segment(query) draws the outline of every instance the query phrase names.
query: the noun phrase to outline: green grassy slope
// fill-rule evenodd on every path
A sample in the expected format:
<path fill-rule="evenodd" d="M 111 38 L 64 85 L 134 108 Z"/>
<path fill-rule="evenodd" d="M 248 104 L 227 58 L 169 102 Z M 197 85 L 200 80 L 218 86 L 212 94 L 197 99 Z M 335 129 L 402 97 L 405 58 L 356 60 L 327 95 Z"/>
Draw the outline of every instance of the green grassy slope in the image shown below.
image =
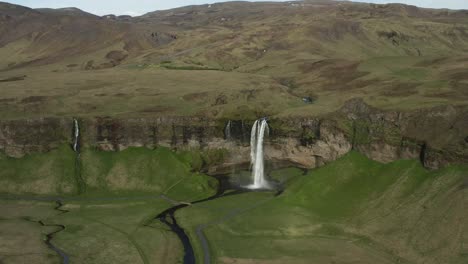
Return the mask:
<path fill-rule="evenodd" d="M 166 194 L 172 198 L 181 200 L 203 198 L 215 192 L 216 186 L 216 180 L 212 179 L 207 176 L 192 172 L 191 164 L 185 157 L 166 148 L 158 148 L 154 150 L 143 148 L 130 148 L 123 151 L 117 152 L 108 152 L 96 151 L 89 149 L 84 150 L 82 154 L 82 176 L 88 187 L 88 194 L 104 192 L 125 193 L 129 192 Z"/>
<path fill-rule="evenodd" d="M 0 193 L 18 193 L 49 194 L 73 194 L 77 192 L 77 185 L 75 165 L 75 154 L 69 146 L 64 145 L 47 153 L 39 153 L 28 155 L 22 158 L 11 158 L 4 156 L 0 156 Z"/>
<path fill-rule="evenodd" d="M 322 262 L 339 261 L 343 263 L 396 263 L 416 263 L 423 261 L 430 263 L 446 262 L 451 263 L 464 263 L 466 256 L 467 213 L 464 209 L 468 199 L 466 187 L 466 166 L 452 167 L 437 171 L 425 171 L 417 161 L 399 161 L 385 165 L 370 160 L 356 153 L 351 153 L 341 159 L 309 173 L 295 178 L 281 196 L 275 198 L 267 194 L 249 194 L 224 198 L 204 204 L 203 208 L 194 206 L 178 213 L 183 225 L 191 230 L 191 238 L 196 243 L 195 228 L 200 224 L 212 223 L 204 230 L 214 259 L 220 263 L 257 261 L 267 263 L 276 263 L 274 259 L 298 263 L 306 263 L 311 260 Z M 198 256 L 203 255 L 198 247 Z"/>
<path fill-rule="evenodd" d="M 183 250 L 179 240 L 167 227 L 158 221 L 150 222 L 158 214 L 173 205 L 161 199 L 154 198 L 138 200 L 95 201 L 69 202 L 62 208 L 70 211 L 68 213 L 47 219 L 49 222 L 62 224 L 66 226 L 65 230 L 57 235 L 54 240 L 57 245 L 71 256 L 70 262 L 82 263 L 176 263 L 183 257 Z"/>
<path fill-rule="evenodd" d="M 163 147 L 153 150 L 142 148 L 131 148 L 118 152 L 111 152 L 97 151 L 87 148 L 82 151 L 79 163 L 76 163 L 76 155 L 69 146 L 64 145 L 56 150 L 45 153 L 28 155 L 22 158 L 0 157 L 0 180 L 1 184 L 0 193 L 21 194 L 56 195 L 72 196 L 78 194 L 79 186 L 83 196 L 91 197 L 98 196 L 157 194 L 165 194 L 176 200 L 198 200 L 216 193 L 217 180 L 196 172 L 191 163 L 195 162 L 192 157 L 198 157 L 196 153 L 177 153 Z"/>
<path fill-rule="evenodd" d="M 56 229 L 41 227 L 39 223 L 28 223 L 25 218 L 41 220 L 47 225 L 62 225 L 66 228 L 54 236 L 53 243 L 70 256 L 71 262 L 96 263 L 110 262 L 115 263 L 177 263 L 183 258 L 183 248 L 176 235 L 165 225 L 154 219 L 158 214 L 175 205 L 168 200 L 179 201 L 193 201 L 209 197 L 216 192 L 217 181 L 203 174 L 192 172 L 192 166 L 198 154 L 189 152 L 177 153 L 163 147 L 153 150 L 142 148 L 132 148 L 119 152 L 106 152 L 84 149 L 81 155 L 80 170 L 86 192 L 76 195 L 75 153 L 67 146 L 63 146 L 57 150 L 45 154 L 28 156 L 18 159 L 4 158 L 0 161 L 4 175 L 1 195 L 11 200 L 10 194 L 17 195 L 25 201 L 0 201 L 0 210 L 5 213 L 0 217 L 0 236 L 9 240 L 4 242 L 5 247 L 0 251 L 0 261 L 7 263 L 13 263 L 35 259 L 40 263 L 56 263 L 61 262 L 57 255 L 43 244 L 42 237 Z M 55 205 L 51 203 L 40 203 L 29 201 L 35 194 L 39 197 L 59 196 L 64 206 L 59 209 L 69 211 L 65 213 L 52 210 Z M 20 245 L 23 239 L 31 239 L 27 245 Z M 22 248 L 26 254 L 18 252 Z"/>

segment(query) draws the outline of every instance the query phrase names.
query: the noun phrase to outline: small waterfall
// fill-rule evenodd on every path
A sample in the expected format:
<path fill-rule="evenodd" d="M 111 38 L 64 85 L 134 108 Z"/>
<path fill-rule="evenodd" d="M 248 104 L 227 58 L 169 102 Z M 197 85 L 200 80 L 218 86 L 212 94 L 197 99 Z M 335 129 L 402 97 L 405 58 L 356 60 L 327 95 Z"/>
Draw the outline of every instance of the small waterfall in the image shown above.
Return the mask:
<path fill-rule="evenodd" d="M 232 122 L 233 121 L 229 120 L 225 128 L 225 139 L 227 140 L 231 140 L 231 134 Z"/>
<path fill-rule="evenodd" d="M 77 119 L 73 119 L 73 143 L 72 147 L 74 152 L 76 153 L 75 162 L 75 177 L 77 186 L 77 190 L 78 194 L 81 194 L 85 192 L 86 184 L 82 177 L 81 172 L 81 163 L 80 142 L 80 131 L 79 122 Z"/>
<path fill-rule="evenodd" d="M 79 141 L 80 131 L 79 124 L 77 119 L 74 119 L 74 135 L 73 150 L 77 153 L 79 153 Z"/>
<path fill-rule="evenodd" d="M 263 143 L 265 134 L 269 135 L 269 129 L 266 117 L 255 121 L 255 122 L 252 128 L 250 145 L 251 149 L 251 160 L 252 170 L 253 184 L 248 186 L 248 188 L 253 189 L 262 189 L 269 188 L 269 185 L 264 176 L 264 160 Z"/>

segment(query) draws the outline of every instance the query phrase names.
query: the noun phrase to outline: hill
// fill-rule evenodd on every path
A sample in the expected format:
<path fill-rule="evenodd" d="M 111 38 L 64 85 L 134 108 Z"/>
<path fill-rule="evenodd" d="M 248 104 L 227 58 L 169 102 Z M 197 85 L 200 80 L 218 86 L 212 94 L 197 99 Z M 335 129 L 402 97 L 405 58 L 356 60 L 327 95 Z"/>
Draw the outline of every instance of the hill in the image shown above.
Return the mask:
<path fill-rule="evenodd" d="M 0 54 L 3 59 L 0 66 L 0 78 L 3 88 L 1 113 L 7 118 L 21 118 L 42 116 L 123 115 L 128 116 L 153 115 L 200 115 L 220 118 L 239 115 L 316 115 L 336 110 L 349 98 L 362 97 L 370 104 L 379 108 L 405 110 L 442 105 L 467 105 L 468 80 L 463 71 L 468 60 L 468 11 L 426 9 L 400 4 L 381 5 L 331 1 L 300 1 L 296 2 L 270 3 L 231 2 L 208 5 L 192 6 L 148 13 L 140 17 L 118 18 L 114 16 L 97 17 L 76 9 L 31 9 L 4 3 L 0 4 Z M 310 98 L 313 104 L 303 104 L 303 97 Z M 178 104 L 177 108 L 167 106 L 167 102 Z"/>

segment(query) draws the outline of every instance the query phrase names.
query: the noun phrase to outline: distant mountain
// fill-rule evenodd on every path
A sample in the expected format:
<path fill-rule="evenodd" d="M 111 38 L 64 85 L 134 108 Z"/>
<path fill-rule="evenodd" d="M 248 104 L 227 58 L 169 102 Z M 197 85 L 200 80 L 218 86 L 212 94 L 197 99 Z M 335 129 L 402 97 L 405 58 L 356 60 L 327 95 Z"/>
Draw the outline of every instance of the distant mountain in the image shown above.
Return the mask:
<path fill-rule="evenodd" d="M 249 102 L 261 98 L 248 89 L 232 95 L 229 85 L 246 88 L 250 85 L 267 90 L 274 84 L 280 87 L 276 96 L 281 99 L 284 91 L 292 96 L 291 100 L 310 98 L 319 112 L 338 108 L 345 100 L 358 96 L 377 107 L 400 108 L 416 108 L 450 103 L 465 104 L 468 100 L 466 69 L 468 58 L 468 10 L 429 9 L 400 4 L 382 5 L 341 1 L 293 1 L 289 2 L 230 2 L 182 7 L 169 10 L 151 12 L 138 17 L 108 15 L 99 17 L 74 8 L 56 9 L 33 9 L 0 2 L 0 71 L 5 73 L 3 79 L 8 80 L 27 74 L 34 69 L 44 73 L 67 73 L 86 74 L 91 83 L 109 82 L 109 78 L 102 80 L 101 70 L 113 68 L 112 75 L 128 77 L 129 84 L 142 89 L 134 93 L 137 98 L 145 87 L 162 83 L 171 89 L 171 95 L 181 91 L 179 97 L 195 111 L 222 117 L 226 112 L 242 112 L 245 104 L 257 111 L 282 112 L 280 108 L 267 100 L 262 104 Z M 211 81 L 217 85 L 228 73 L 238 84 L 227 84 L 217 92 L 207 91 L 214 99 L 206 100 L 203 84 Z M 63 83 L 64 91 L 88 86 L 88 82 L 82 81 L 78 84 Z M 153 96 L 167 99 L 160 93 L 142 93 L 141 96 Z M 196 86 L 194 94 L 186 95 L 184 88 Z M 156 73 L 166 77 L 149 81 Z M 175 87 L 169 75 L 178 76 Z M 108 93 L 96 93 L 101 101 Z M 92 104 L 89 111 L 103 107 Z M 109 96 L 110 101 L 126 102 Z M 156 108 L 138 104 L 142 109 Z M 134 107 L 127 104 L 122 112 Z M 295 104 L 285 103 L 283 107 L 287 108 Z M 211 79 L 203 78 L 209 72 Z"/>

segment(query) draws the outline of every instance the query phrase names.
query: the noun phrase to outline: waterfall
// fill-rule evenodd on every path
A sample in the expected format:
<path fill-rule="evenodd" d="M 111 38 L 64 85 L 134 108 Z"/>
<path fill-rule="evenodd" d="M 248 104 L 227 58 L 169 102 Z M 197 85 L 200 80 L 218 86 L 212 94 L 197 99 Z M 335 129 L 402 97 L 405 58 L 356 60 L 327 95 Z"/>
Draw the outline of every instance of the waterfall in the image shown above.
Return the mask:
<path fill-rule="evenodd" d="M 231 132 L 232 122 L 233 121 L 229 120 L 225 128 L 225 136 L 226 140 L 230 140 L 231 138 Z"/>
<path fill-rule="evenodd" d="M 79 141 L 80 131 L 79 124 L 77 119 L 74 119 L 74 135 L 73 150 L 78 153 L 79 151 Z"/>
<path fill-rule="evenodd" d="M 253 184 L 248 186 L 248 188 L 253 189 L 262 189 L 269 188 L 269 184 L 264 177 L 264 159 L 263 144 L 265 133 L 268 135 L 269 131 L 268 123 L 266 118 L 263 118 L 256 121 L 255 122 L 252 128 L 250 145 L 251 149 L 251 160 L 252 170 Z"/>
<path fill-rule="evenodd" d="M 256 149 L 257 145 L 256 143 L 257 133 L 257 129 L 259 121 L 257 120 L 252 127 L 250 143 L 250 147 L 251 151 L 250 153 L 251 159 L 251 165 L 252 169 L 255 163 L 256 155 Z"/>

